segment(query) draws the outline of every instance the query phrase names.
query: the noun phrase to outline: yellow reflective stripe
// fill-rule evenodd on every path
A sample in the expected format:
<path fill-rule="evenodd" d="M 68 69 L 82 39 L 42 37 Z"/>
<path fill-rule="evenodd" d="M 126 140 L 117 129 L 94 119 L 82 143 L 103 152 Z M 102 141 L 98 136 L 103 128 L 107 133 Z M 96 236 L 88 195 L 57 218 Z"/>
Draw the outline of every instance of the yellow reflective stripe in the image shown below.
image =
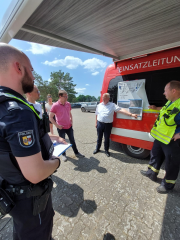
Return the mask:
<path fill-rule="evenodd" d="M 31 109 L 38 117 L 40 120 L 40 117 L 35 110 L 34 107 L 25 102 L 21 99 L 16 97 L 13 95 L 8 93 L 4 93 L 5 96 L 11 97 L 20 101 L 26 105 L 30 108 L 31 108 Z"/>
<path fill-rule="evenodd" d="M 152 113 L 159 113 L 161 111 L 159 110 L 147 109 L 143 109 L 143 112 Z"/>
<path fill-rule="evenodd" d="M 159 139 L 162 143 L 163 141 L 169 143 L 169 141 L 165 140 L 152 132 L 151 132 L 151 134 L 153 138 L 153 135 L 157 137 L 154 137 L 155 139 Z M 160 139 L 162 139 L 160 140 Z M 162 141 L 161 140 L 162 140 Z"/>
<path fill-rule="evenodd" d="M 159 173 L 159 170 L 155 169 L 153 166 L 149 165 L 148 164 L 148 168 L 152 168 L 150 169 L 154 171 L 154 172 Z"/>
<path fill-rule="evenodd" d="M 165 178 L 166 183 L 170 183 L 175 184 L 176 180 L 166 180 Z"/>
<path fill-rule="evenodd" d="M 155 129 L 153 127 L 152 131 L 155 131 L 161 135 L 167 138 L 171 139 L 171 138 L 161 133 Z"/>

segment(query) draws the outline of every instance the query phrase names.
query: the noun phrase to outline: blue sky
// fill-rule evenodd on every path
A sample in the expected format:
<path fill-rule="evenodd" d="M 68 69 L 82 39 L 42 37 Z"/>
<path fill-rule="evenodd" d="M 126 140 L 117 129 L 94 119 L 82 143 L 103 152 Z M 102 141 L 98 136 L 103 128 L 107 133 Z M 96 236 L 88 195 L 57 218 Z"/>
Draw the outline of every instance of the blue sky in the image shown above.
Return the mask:
<path fill-rule="evenodd" d="M 76 91 L 78 92 L 77 97 L 79 94 L 90 95 L 97 97 L 100 96 L 100 91 L 101 91 L 104 74 L 107 66 L 112 63 L 112 59 L 98 55 L 81 52 L 66 49 L 58 48 L 32 43 L 27 42 L 13 39 L 10 43 L 12 45 L 23 51 L 30 59 L 34 69 L 38 74 L 42 76 L 43 80 L 50 80 L 50 72 L 62 70 L 65 73 L 69 72 L 73 80 L 76 85 Z"/>
<path fill-rule="evenodd" d="M 12 39 L 9 44 L 19 49 L 25 53 L 30 59 L 34 69 L 38 74 L 42 76 L 43 80 L 50 80 L 50 73 L 54 71 L 58 71 L 60 70 L 66 73 L 68 72 L 73 79 L 74 84 L 76 84 L 76 92 L 78 92 L 77 96 L 80 94 L 87 95 L 91 95 L 96 97 L 100 96 L 104 74 L 107 67 L 109 65 L 112 63 L 112 59 L 110 58 L 98 55 L 75 51 L 61 48 L 57 48 L 50 46 L 40 45 L 35 43 L 31 43 L 19 40 Z M 0 20 L 6 9 L 9 4 L 10 0 L 0 0 Z"/>

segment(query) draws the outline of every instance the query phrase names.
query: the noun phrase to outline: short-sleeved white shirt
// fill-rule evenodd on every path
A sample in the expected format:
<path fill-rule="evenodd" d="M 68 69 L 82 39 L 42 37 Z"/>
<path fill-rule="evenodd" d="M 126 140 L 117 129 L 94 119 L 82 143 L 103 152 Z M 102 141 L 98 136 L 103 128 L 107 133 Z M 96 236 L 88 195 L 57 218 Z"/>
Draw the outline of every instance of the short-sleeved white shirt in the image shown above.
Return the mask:
<path fill-rule="evenodd" d="M 37 102 L 34 103 L 28 102 L 33 105 L 35 109 L 39 112 L 39 116 L 42 120 L 42 109 L 41 104 Z"/>
<path fill-rule="evenodd" d="M 49 114 L 51 109 L 53 105 L 53 102 L 51 105 L 48 103 L 46 103 L 45 106 L 48 116 Z"/>
<path fill-rule="evenodd" d="M 113 118 L 114 112 L 116 112 L 120 110 L 122 108 L 120 107 L 115 104 L 111 102 L 109 102 L 105 105 L 103 102 L 99 104 L 98 105 L 96 109 L 97 120 L 100 122 L 109 123 L 113 122 Z"/>

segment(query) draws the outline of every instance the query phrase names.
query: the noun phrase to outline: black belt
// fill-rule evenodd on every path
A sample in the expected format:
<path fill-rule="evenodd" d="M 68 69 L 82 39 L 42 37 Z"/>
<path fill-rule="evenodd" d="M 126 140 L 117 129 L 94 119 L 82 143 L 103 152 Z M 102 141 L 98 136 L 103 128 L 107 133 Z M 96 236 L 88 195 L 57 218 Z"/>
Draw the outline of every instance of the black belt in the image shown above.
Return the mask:
<path fill-rule="evenodd" d="M 98 122 L 105 124 L 111 124 L 112 122 L 107 123 L 99 121 Z"/>
<path fill-rule="evenodd" d="M 9 185 L 4 189 L 10 193 L 12 193 L 16 195 L 20 195 L 26 193 L 26 192 L 29 187 L 29 185 L 23 186 L 17 186 Z"/>

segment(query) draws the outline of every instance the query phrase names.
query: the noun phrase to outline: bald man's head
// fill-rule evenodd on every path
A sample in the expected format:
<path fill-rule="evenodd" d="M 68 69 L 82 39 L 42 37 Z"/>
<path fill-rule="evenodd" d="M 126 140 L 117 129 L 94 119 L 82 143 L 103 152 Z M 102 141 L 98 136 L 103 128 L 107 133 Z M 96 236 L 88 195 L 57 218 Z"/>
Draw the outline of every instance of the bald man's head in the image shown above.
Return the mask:
<path fill-rule="evenodd" d="M 14 61 L 23 62 L 23 61 L 26 56 L 24 53 L 14 47 L 9 45 L 5 43 L 0 43 L 0 73 L 6 72 L 8 69 L 10 64 Z"/>
<path fill-rule="evenodd" d="M 32 73 L 33 69 L 33 68 L 29 59 L 24 53 L 13 47 L 9 45 L 4 43 L 0 43 L 0 84 L 1 86 L 5 86 L 11 88 L 16 91 L 22 94 L 32 91 L 34 86 L 34 79 L 35 79 Z"/>

